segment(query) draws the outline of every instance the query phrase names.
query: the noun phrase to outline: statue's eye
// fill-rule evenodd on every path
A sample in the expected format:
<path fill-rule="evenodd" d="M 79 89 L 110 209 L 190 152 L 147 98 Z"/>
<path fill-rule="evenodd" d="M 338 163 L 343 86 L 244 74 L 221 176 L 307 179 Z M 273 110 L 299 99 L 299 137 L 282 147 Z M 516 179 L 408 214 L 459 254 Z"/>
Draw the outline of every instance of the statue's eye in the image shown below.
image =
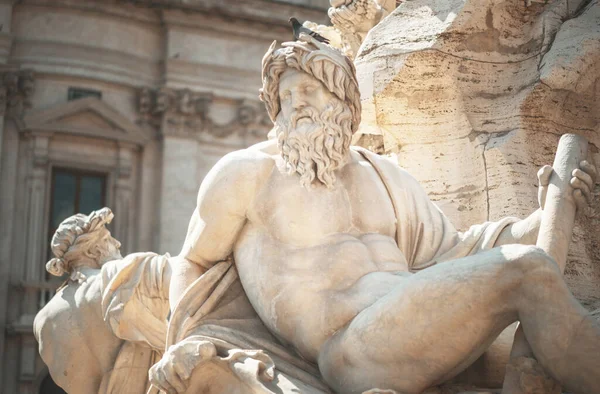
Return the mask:
<path fill-rule="evenodd" d="M 316 90 L 316 86 L 312 85 L 307 85 L 309 86 L 306 86 L 304 90 L 305 90 L 305 93 L 311 93 L 315 91 Z"/>

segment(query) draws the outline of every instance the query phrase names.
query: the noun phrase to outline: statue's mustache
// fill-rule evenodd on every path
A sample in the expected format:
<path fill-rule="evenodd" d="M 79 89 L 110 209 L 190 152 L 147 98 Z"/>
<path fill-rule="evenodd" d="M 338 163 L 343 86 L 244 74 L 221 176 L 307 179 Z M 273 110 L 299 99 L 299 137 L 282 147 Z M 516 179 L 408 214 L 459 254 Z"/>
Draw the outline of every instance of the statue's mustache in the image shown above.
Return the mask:
<path fill-rule="evenodd" d="M 313 107 L 303 107 L 295 111 L 294 111 L 290 117 L 290 123 L 292 128 L 296 127 L 299 120 L 303 118 L 310 118 L 314 124 L 316 122 L 319 120 L 319 112 Z"/>

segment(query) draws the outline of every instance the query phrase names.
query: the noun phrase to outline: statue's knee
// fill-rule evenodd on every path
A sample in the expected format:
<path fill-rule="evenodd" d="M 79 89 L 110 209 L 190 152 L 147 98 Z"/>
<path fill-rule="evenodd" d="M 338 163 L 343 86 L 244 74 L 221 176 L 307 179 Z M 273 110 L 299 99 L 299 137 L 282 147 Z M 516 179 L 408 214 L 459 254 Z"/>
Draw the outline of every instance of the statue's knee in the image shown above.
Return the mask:
<path fill-rule="evenodd" d="M 502 252 L 507 262 L 512 268 L 520 270 L 526 273 L 532 270 L 543 270 L 545 269 L 554 270 L 556 264 L 550 256 L 540 248 L 532 245 L 525 245 L 515 244 L 513 245 L 507 245 L 502 247 Z"/>
<path fill-rule="evenodd" d="M 542 272 L 548 273 L 549 275 L 560 274 L 557 263 L 555 262 L 553 258 L 540 248 L 535 246 L 525 246 L 526 250 L 525 255 L 525 265 L 531 269 L 539 273 Z"/>
<path fill-rule="evenodd" d="M 557 264 L 545 251 L 538 247 L 530 245 L 510 245 L 510 256 L 508 261 L 512 268 L 518 271 L 522 281 L 527 282 L 530 278 L 538 282 L 543 278 L 545 282 L 549 284 L 553 281 L 562 281 L 562 276 Z"/>

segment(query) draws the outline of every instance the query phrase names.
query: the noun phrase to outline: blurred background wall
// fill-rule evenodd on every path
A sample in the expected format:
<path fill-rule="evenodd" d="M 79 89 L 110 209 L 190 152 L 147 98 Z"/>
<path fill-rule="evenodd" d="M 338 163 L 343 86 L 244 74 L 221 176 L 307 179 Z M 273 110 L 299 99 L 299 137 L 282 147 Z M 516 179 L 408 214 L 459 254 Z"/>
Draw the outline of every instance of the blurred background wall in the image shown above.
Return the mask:
<path fill-rule="evenodd" d="M 200 182 L 215 162 L 225 154 L 265 139 L 271 123 L 258 99 L 261 59 L 272 40 L 287 41 L 292 38 L 288 17 L 323 23 L 327 21 L 328 0 L 190 0 L 130 1 L 108 0 L 0 0 L 0 330 L 0 393 L 62 393 L 51 380 L 39 356 L 32 332 L 33 318 L 61 283 L 47 277 L 44 266 L 49 257 L 49 241 L 58 224 L 69 215 L 109 206 L 116 215 L 110 229 L 123 245 L 123 254 L 136 251 L 179 252 L 195 202 Z"/>

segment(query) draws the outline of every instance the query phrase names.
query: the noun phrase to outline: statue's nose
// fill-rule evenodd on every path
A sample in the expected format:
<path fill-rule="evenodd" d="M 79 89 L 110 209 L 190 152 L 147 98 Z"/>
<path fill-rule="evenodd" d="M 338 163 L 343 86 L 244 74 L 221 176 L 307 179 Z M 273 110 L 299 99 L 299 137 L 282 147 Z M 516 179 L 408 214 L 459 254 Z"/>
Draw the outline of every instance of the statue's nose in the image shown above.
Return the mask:
<path fill-rule="evenodd" d="M 304 94 L 300 92 L 299 92 L 292 94 L 292 107 L 295 109 L 299 109 L 304 107 L 307 105 L 306 98 Z"/>

